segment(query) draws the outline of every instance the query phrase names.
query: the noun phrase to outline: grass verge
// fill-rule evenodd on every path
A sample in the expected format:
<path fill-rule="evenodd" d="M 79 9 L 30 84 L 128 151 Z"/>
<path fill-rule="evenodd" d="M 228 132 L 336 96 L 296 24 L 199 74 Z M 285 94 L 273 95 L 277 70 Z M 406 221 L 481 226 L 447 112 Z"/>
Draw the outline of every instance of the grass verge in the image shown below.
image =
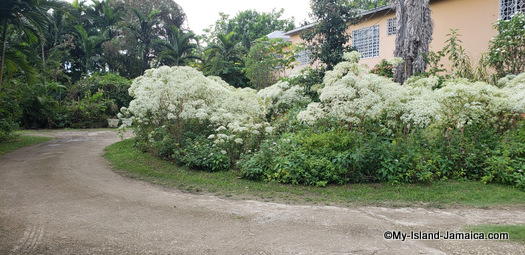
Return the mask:
<path fill-rule="evenodd" d="M 20 135 L 9 139 L 5 141 L 0 142 L 0 156 L 23 147 L 29 146 L 35 144 L 42 143 L 50 140 L 53 138 L 47 137 L 30 136 L 26 135 Z"/>
<path fill-rule="evenodd" d="M 520 242 L 525 244 L 525 225 L 478 225 L 474 226 L 468 226 L 464 229 L 467 231 L 480 232 L 486 233 L 484 234 L 486 235 L 490 233 L 508 233 L 509 237 L 509 240 L 514 241 Z"/>
<path fill-rule="evenodd" d="M 256 182 L 239 178 L 239 173 L 234 171 L 212 173 L 191 170 L 157 158 L 151 155 L 139 151 L 133 148 L 133 140 L 124 140 L 108 147 L 104 156 L 111 162 L 117 172 L 126 176 L 147 181 L 151 183 L 190 192 L 197 193 L 209 194 L 237 199 L 252 199 L 290 203 L 302 203 L 328 205 L 370 205 L 399 207 L 416 205 L 421 206 L 442 208 L 446 207 L 465 206 L 485 208 L 496 206 L 525 206 L 525 193 L 513 187 L 504 185 L 494 184 L 485 185 L 479 182 L 469 181 L 448 181 L 429 184 L 404 184 L 400 185 L 380 184 L 352 184 L 340 186 L 316 187 L 285 185 L 277 183 Z"/>

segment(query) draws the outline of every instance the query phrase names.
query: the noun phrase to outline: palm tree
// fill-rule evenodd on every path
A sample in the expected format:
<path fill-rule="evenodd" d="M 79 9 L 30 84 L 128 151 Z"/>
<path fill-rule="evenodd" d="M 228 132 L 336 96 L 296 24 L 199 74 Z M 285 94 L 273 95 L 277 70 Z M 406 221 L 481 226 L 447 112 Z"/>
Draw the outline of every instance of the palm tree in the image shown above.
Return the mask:
<path fill-rule="evenodd" d="M 38 63 L 38 55 L 34 48 L 29 45 L 37 42 L 35 37 L 33 42 L 29 43 L 19 34 L 12 30 L 8 35 L 7 39 L 10 43 L 8 47 L 3 51 L 4 58 L 3 65 L 3 70 L 7 75 L 18 73 L 23 73 L 29 83 L 36 81 L 36 72 L 34 67 L 31 63 Z"/>
<path fill-rule="evenodd" d="M 177 27 L 173 25 L 170 29 L 170 35 L 168 41 L 164 40 L 156 40 L 154 43 L 154 47 L 160 50 L 158 57 L 158 65 L 168 65 L 173 66 L 186 65 L 191 60 L 200 60 L 201 58 L 194 53 L 198 48 L 198 46 L 195 34 L 191 30 L 185 33 Z"/>
<path fill-rule="evenodd" d="M 117 7 L 113 8 L 110 4 L 110 0 L 103 0 L 101 1 L 93 0 L 93 5 L 88 11 L 88 15 L 94 17 L 94 23 L 95 27 L 104 31 L 103 34 L 107 34 L 107 38 L 110 40 L 114 37 L 115 33 L 115 29 L 122 20 L 124 15 L 122 6 Z"/>
<path fill-rule="evenodd" d="M 218 42 L 211 45 L 206 49 L 207 57 L 205 68 L 205 72 L 210 75 L 214 75 L 219 76 L 231 85 L 239 87 L 246 87 L 248 84 L 248 80 L 243 71 L 244 65 L 243 57 L 246 53 L 246 49 L 237 41 L 233 39 L 235 33 L 231 32 L 227 35 L 221 34 L 217 35 Z"/>
<path fill-rule="evenodd" d="M 397 35 L 394 55 L 403 59 L 404 63 L 397 66 L 394 78 L 396 82 L 403 83 L 411 76 L 416 73 L 423 73 L 426 69 L 426 63 L 423 57 L 429 53 L 429 45 L 432 40 L 433 28 L 429 0 L 392 0 L 391 4 L 395 7 L 397 19 Z"/>
<path fill-rule="evenodd" d="M 139 52 L 141 52 L 140 57 L 142 62 L 141 71 L 142 75 L 146 69 L 149 68 L 149 63 L 152 57 L 151 46 L 153 41 L 156 39 L 155 28 L 159 23 L 159 19 L 156 19 L 156 15 L 160 13 L 160 11 L 156 10 L 151 11 L 147 16 L 135 8 L 131 8 L 132 11 L 137 19 L 137 24 L 132 23 L 127 25 L 127 26 L 134 34 L 138 41 L 139 45 Z"/>
<path fill-rule="evenodd" d="M 49 15 L 47 12 L 50 7 L 54 6 L 54 2 L 45 0 L 2 0 L 0 4 L 0 20 L 1 42 L 0 80 L 0 90 L 2 85 L 3 80 L 4 66 L 6 62 L 6 54 L 9 41 L 8 33 L 12 29 L 19 31 L 18 34 L 25 36 L 27 41 L 33 41 L 37 38 L 43 41 L 42 31 L 49 25 L 50 21 Z M 14 56 L 12 53 L 10 56 Z"/>
<path fill-rule="evenodd" d="M 95 71 L 97 62 L 98 64 L 102 59 L 100 55 L 97 51 L 100 47 L 101 43 L 105 41 L 105 37 L 102 35 L 89 35 L 87 31 L 80 25 L 74 26 L 73 34 L 75 34 L 79 46 L 83 53 L 83 57 L 81 60 L 81 65 L 85 72 Z"/>

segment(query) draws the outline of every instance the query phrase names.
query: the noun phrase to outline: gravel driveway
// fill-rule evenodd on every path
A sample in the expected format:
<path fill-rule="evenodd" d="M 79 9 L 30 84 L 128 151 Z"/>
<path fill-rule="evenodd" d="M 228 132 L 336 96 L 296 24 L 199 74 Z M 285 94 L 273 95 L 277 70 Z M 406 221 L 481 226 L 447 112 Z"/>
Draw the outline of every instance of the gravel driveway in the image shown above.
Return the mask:
<path fill-rule="evenodd" d="M 506 241 L 470 240 L 385 240 L 384 235 L 385 231 L 419 232 L 460 231 L 461 227 L 471 224 L 525 224 L 525 208 L 521 207 L 493 209 L 449 209 L 358 207 L 344 208 L 329 206 L 291 205 L 253 201 L 228 200 L 209 196 L 189 194 L 160 188 L 144 182 L 123 177 L 114 173 L 106 160 L 101 156 L 105 147 L 120 140 L 115 131 L 47 131 L 39 134 L 56 137 L 49 142 L 17 150 L 0 158 L 0 254 L 525 254 L 525 245 Z"/>

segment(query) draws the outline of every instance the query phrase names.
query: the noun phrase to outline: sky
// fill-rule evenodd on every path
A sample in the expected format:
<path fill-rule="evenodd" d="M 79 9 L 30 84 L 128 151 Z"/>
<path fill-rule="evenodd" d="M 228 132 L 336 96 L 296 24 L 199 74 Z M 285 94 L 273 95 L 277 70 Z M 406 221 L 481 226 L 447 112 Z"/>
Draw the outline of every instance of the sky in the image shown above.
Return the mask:
<path fill-rule="evenodd" d="M 285 10 L 281 18 L 287 18 L 295 17 L 295 23 L 297 27 L 303 21 L 308 19 L 308 14 L 310 11 L 310 0 L 226 0 L 175 0 L 175 2 L 181 6 L 187 16 L 187 26 L 197 34 L 204 34 L 203 29 L 207 28 L 220 18 L 219 13 L 222 12 L 230 15 L 231 19 L 238 13 L 245 10 L 255 10 L 259 12 L 271 12 L 273 9 L 280 10 L 281 8 Z"/>
<path fill-rule="evenodd" d="M 310 11 L 310 0 L 173 0 L 182 7 L 187 17 L 187 21 L 186 25 L 195 33 L 199 35 L 204 33 L 203 30 L 214 24 L 220 17 L 219 13 L 222 12 L 230 15 L 230 18 L 235 17 L 239 12 L 247 10 L 255 10 L 259 12 L 270 12 L 274 9 L 278 10 L 283 9 L 285 10 L 281 18 L 288 19 L 295 16 L 295 24 L 297 28 L 303 21 L 308 20 L 308 14 Z M 71 3 L 74 0 L 64 0 Z M 85 3 L 90 4 L 89 0 Z"/>

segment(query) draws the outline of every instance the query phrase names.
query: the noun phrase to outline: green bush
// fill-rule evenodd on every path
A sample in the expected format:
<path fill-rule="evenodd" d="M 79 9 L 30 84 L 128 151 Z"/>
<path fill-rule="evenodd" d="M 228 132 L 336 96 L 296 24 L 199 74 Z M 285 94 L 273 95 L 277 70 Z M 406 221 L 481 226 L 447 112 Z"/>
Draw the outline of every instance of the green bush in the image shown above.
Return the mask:
<path fill-rule="evenodd" d="M 491 67 L 495 68 L 499 77 L 503 77 L 508 74 L 514 74 L 516 75 L 525 72 L 525 14 L 517 12 L 510 20 L 500 20 L 495 23 L 494 26 L 499 32 L 490 42 L 489 51 L 489 62 Z"/>
<path fill-rule="evenodd" d="M 525 133 L 524 122 L 519 122 L 525 103 L 523 78 L 525 74 L 501 80 L 501 88 L 482 82 L 472 82 L 467 79 L 446 79 L 441 83 L 438 77 L 412 79 L 403 86 L 383 77 L 373 74 L 366 74 L 362 67 L 355 62 L 358 54 L 352 53 L 344 55 L 349 61 L 341 63 L 325 75 L 319 101 L 304 106 L 306 99 L 300 86 L 291 86 L 301 78 L 292 78 L 260 91 L 233 89 L 216 78 L 205 77 L 188 68 L 162 68 L 149 71 L 147 75 L 136 79 L 131 89 L 135 97 L 128 110 L 124 109 L 121 116 L 130 116 L 134 122 L 137 144 L 143 149 L 191 168 L 207 171 L 238 169 L 245 179 L 300 185 L 324 186 L 334 184 L 379 182 L 384 183 L 423 183 L 449 179 L 504 183 L 523 189 L 525 185 Z"/>
<path fill-rule="evenodd" d="M 265 142 L 257 152 L 244 156 L 239 165 L 244 178 L 285 183 L 324 186 L 330 183 L 336 184 L 370 182 L 405 183 L 429 182 L 446 179 L 464 179 L 513 184 L 519 187 L 524 185 L 523 169 L 525 169 L 525 131 L 524 124 L 518 124 L 519 128 L 500 133 L 491 126 L 480 123 L 473 123 L 460 129 L 453 129 L 444 121 L 422 129 L 416 129 L 406 135 L 401 133 L 393 135 L 382 134 L 379 125 L 372 124 L 351 130 L 338 129 L 324 127 L 319 129 L 314 127 L 293 133 L 287 133 L 273 140 Z"/>
<path fill-rule="evenodd" d="M 300 74 L 292 75 L 282 80 L 289 82 L 292 86 L 299 85 L 304 87 L 304 93 L 311 98 L 312 101 L 319 101 L 319 97 L 318 90 L 322 88 L 323 80 L 326 70 L 325 68 L 313 69 L 306 68 L 301 70 Z"/>
<path fill-rule="evenodd" d="M 107 119 L 112 116 L 116 115 L 118 111 L 116 104 L 112 100 L 107 98 L 102 91 L 100 91 L 92 95 L 88 90 L 81 100 L 72 102 L 70 107 L 71 111 L 71 127 L 76 128 L 94 128 L 107 127 Z"/>
<path fill-rule="evenodd" d="M 0 94 L 0 142 L 10 138 L 13 131 L 17 128 L 19 124 L 18 122 L 21 115 L 21 110 L 18 103 L 18 98 L 14 97 L 13 98 L 13 94 L 6 92 L 2 91 Z"/>
<path fill-rule="evenodd" d="M 122 107 L 127 107 L 132 99 L 128 92 L 131 82 L 127 79 L 116 74 L 110 73 L 96 73 L 91 76 L 79 81 L 71 87 L 68 96 L 72 101 L 77 101 L 85 97 L 87 93 L 93 95 L 102 90 L 106 96 L 115 103 L 118 109 Z"/>
<path fill-rule="evenodd" d="M 22 110 L 21 125 L 26 128 L 62 128 L 69 127 L 70 123 L 70 110 L 66 102 L 64 102 L 62 97 L 65 95 L 66 87 L 58 83 L 47 83 L 39 82 L 32 84 L 24 84 L 14 80 L 13 85 L 17 87 L 20 98 L 19 104 Z"/>
<path fill-rule="evenodd" d="M 252 155 L 245 156 L 239 163 L 240 168 L 244 176 L 249 179 L 273 181 L 285 183 L 324 186 L 329 183 L 342 184 L 348 182 L 367 182 L 376 180 L 376 175 L 374 171 L 378 166 L 379 161 L 376 161 L 377 151 L 382 149 L 382 141 L 374 135 L 369 135 L 363 133 L 343 130 L 333 129 L 329 130 L 306 130 L 295 133 L 288 133 L 273 141 L 268 141 L 262 144 L 260 149 Z"/>
<path fill-rule="evenodd" d="M 373 69 L 369 72 L 372 73 L 377 74 L 377 75 L 386 77 L 391 78 L 393 78 L 394 74 L 393 71 L 393 67 L 391 63 L 389 63 L 386 59 L 382 59 L 379 64 L 375 65 Z"/>
<path fill-rule="evenodd" d="M 486 165 L 484 169 L 484 176 L 481 178 L 484 183 L 493 182 L 503 183 L 513 185 L 525 191 L 525 122 L 523 121 L 518 123 L 515 129 L 508 131 L 500 140 L 497 148 L 493 152 L 492 156 L 486 160 Z"/>
<path fill-rule="evenodd" d="M 182 163 L 190 168 L 198 170 L 210 171 L 212 172 L 229 170 L 231 165 L 230 162 L 230 158 L 226 151 L 217 147 L 207 138 L 199 136 L 193 139 L 186 139 L 184 148 L 180 151 L 175 149 L 173 157 L 176 158 L 180 158 L 181 163 Z"/>
<path fill-rule="evenodd" d="M 240 89 L 232 87 L 218 77 L 207 77 L 195 69 L 188 67 L 164 67 L 148 70 L 145 75 L 134 80 L 129 92 L 135 98 L 130 103 L 129 108 L 122 108 L 118 117 L 132 119 L 133 123 L 131 127 L 135 130 L 137 144 L 139 148 L 165 158 L 171 158 L 180 164 L 207 171 L 216 171 L 229 169 L 231 165 L 239 159 L 240 155 L 259 147 L 260 141 L 274 130 L 265 120 L 265 112 L 266 108 L 262 98 L 257 95 L 257 91 L 249 88 Z M 125 128 L 129 125 L 122 125 L 121 128 Z"/>

